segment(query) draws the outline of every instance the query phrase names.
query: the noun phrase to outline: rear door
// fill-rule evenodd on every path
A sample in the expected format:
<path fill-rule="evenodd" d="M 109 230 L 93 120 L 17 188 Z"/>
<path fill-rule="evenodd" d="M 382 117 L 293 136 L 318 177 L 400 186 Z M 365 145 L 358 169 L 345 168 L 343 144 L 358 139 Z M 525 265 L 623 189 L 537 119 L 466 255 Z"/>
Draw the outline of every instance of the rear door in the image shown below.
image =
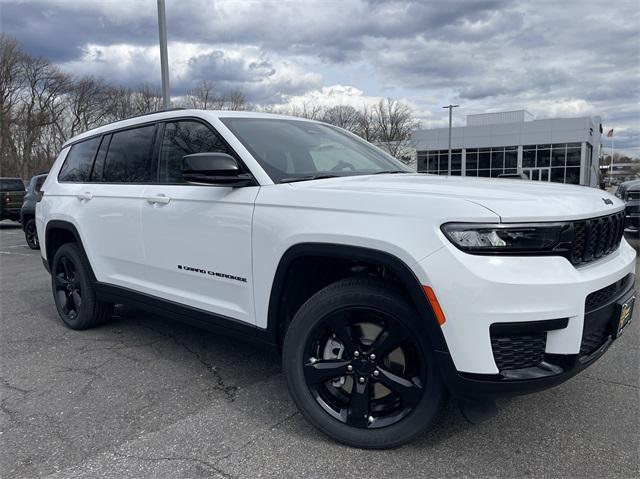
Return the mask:
<path fill-rule="evenodd" d="M 151 295 L 248 323 L 254 323 L 252 286 L 251 281 L 251 233 L 254 204 L 259 186 L 235 187 L 187 184 L 181 174 L 182 157 L 188 154 L 206 152 L 224 152 L 238 157 L 210 125 L 198 120 L 178 119 L 164 123 L 159 152 L 159 184 L 145 186 L 142 204 L 142 219 L 146 267 Z"/>
<path fill-rule="evenodd" d="M 142 195 L 145 185 L 155 180 L 154 146 L 157 124 L 148 124 L 143 126 L 117 131 L 102 137 L 90 175 L 90 181 L 82 184 L 76 193 L 77 200 L 76 217 L 82 230 L 83 244 L 89 256 L 98 281 L 138 290 L 141 289 L 146 278 L 144 253 L 141 222 Z"/>

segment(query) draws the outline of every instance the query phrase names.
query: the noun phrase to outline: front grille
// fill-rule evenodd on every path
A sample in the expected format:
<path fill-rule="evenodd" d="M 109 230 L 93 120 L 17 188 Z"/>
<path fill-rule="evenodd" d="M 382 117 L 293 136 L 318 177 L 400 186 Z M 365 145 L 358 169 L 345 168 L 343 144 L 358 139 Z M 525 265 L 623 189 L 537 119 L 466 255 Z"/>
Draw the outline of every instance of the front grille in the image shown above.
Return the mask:
<path fill-rule="evenodd" d="M 624 211 L 610 215 L 591 219 L 572 222 L 573 230 L 573 239 L 569 253 L 569 258 L 574 265 L 580 265 L 600 258 L 612 252 L 617 249 L 621 241 L 623 235 L 625 219 Z"/>
<path fill-rule="evenodd" d="M 591 293 L 587 297 L 585 303 L 585 312 L 587 313 L 597 309 L 616 296 L 625 289 L 632 277 L 632 275 L 630 274 L 614 283 L 601 289 Z"/>
<path fill-rule="evenodd" d="M 506 370 L 511 370 L 537 366 L 543 361 L 546 344 L 546 332 L 523 335 L 497 336 L 491 336 L 491 342 L 493 353 L 497 368 L 501 371 Z"/>
<path fill-rule="evenodd" d="M 588 332 L 584 331 L 582 339 L 580 349 L 580 356 L 587 356 L 591 354 L 601 346 L 610 336 L 611 332 L 609 327 L 601 327 Z"/>
<path fill-rule="evenodd" d="M 630 191 L 626 193 L 626 201 L 639 200 L 640 200 L 640 191 Z"/>

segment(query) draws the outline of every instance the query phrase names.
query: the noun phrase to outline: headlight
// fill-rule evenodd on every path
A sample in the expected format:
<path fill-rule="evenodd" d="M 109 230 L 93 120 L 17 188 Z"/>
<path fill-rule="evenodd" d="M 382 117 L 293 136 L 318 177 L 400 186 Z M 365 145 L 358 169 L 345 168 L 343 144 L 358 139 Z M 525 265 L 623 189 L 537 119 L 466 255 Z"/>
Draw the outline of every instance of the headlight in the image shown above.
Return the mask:
<path fill-rule="evenodd" d="M 535 253 L 556 251 L 564 244 L 563 232 L 569 229 L 569 225 L 565 223 L 510 224 L 447 223 L 440 227 L 446 236 L 455 246 L 464 251 L 479 254 L 504 253 Z"/>

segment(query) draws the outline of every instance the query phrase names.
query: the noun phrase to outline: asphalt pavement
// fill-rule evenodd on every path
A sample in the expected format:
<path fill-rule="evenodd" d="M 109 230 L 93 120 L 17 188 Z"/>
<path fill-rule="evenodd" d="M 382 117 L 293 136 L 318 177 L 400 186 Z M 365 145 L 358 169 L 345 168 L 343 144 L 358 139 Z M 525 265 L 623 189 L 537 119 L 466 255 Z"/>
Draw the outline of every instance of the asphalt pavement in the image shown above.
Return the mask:
<path fill-rule="evenodd" d="M 18 224 L 0 222 L 0 478 L 188 477 L 241 478 L 276 477 L 308 478 L 519 477 L 623 478 L 640 476 L 640 326 L 638 306 L 628 330 L 596 364 L 561 386 L 529 396 L 500 400 L 498 416 L 480 425 L 467 424 L 451 400 L 428 432 L 409 445 L 390 451 L 363 451 L 339 445 L 314 430 L 297 412 L 286 391 L 278 356 L 245 343 L 120 306 L 112 323 L 86 332 L 65 329 L 54 308 L 49 279 L 37 251 L 28 250 Z M 637 250 L 640 242 L 632 239 Z"/>

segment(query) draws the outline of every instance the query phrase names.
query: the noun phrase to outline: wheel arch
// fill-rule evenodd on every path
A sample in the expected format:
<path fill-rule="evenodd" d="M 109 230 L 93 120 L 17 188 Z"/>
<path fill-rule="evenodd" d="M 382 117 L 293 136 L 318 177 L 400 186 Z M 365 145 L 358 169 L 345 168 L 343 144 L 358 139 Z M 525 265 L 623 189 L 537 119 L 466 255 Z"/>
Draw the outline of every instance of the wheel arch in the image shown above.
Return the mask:
<path fill-rule="evenodd" d="M 53 258 L 57 249 L 64 244 L 71 242 L 76 243 L 80 249 L 82 254 L 86 261 L 86 265 L 92 282 L 96 283 L 96 278 L 89 260 L 83 245 L 81 237 L 75 225 L 67 221 L 59 220 L 52 220 L 47 223 L 45 230 L 45 240 L 44 244 L 46 253 L 46 261 L 51 271 Z"/>
<path fill-rule="evenodd" d="M 445 340 L 435 315 L 417 277 L 406 263 L 396 256 L 387 252 L 364 247 L 329 243 L 302 243 L 291 246 L 280 258 L 273 281 L 269 299 L 267 326 L 270 335 L 276 345 L 281 346 L 288 320 L 285 314 L 286 303 L 287 299 L 286 293 L 292 269 L 296 263 L 303 259 L 316 258 L 324 262 L 334 260 L 356 263 L 360 262 L 384 268 L 395 276 L 408 296 L 421 320 L 419 325 L 424 331 L 433 350 L 448 352 Z"/>

